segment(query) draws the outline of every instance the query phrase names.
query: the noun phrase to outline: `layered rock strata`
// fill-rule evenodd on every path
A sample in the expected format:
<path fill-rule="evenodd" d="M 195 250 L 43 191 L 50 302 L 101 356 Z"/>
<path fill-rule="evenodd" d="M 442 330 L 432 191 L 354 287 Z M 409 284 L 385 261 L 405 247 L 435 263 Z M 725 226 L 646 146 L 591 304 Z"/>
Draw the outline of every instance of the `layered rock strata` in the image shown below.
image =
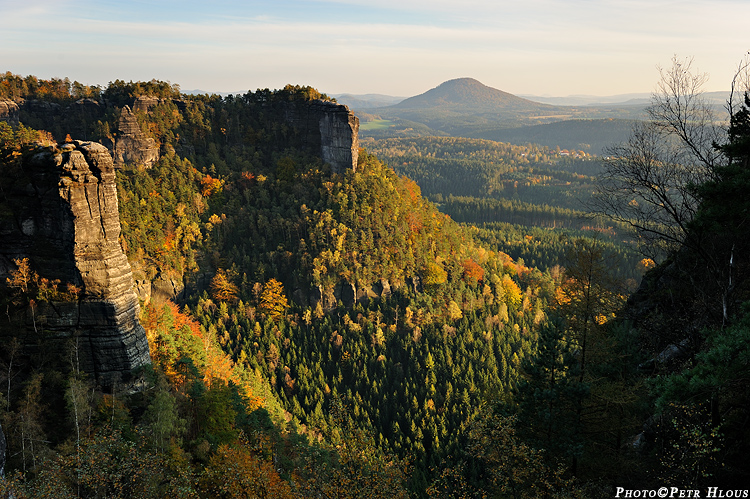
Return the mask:
<path fill-rule="evenodd" d="M 19 125 L 19 107 L 14 101 L 10 100 L 0 99 L 0 121 L 4 121 L 14 126 Z"/>
<path fill-rule="evenodd" d="M 129 106 L 123 106 L 118 124 L 118 132 L 114 140 L 113 148 L 114 164 L 119 167 L 127 163 L 132 163 L 149 167 L 158 161 L 160 154 L 159 146 L 153 138 L 147 137 L 142 131 L 138 122 L 137 118 Z M 143 108 L 147 110 L 148 106 L 147 101 L 138 101 L 139 109 Z"/>
<path fill-rule="evenodd" d="M 345 106 L 328 101 L 316 100 L 309 102 L 295 102 L 288 105 L 285 111 L 285 119 L 293 126 L 303 131 L 305 144 L 312 149 L 317 149 L 324 162 L 331 164 L 332 172 L 341 173 L 349 169 L 356 171 L 359 147 L 358 137 L 359 127 L 359 119 Z"/>
<path fill-rule="evenodd" d="M 28 258 L 31 268 L 42 277 L 52 280 L 59 279 L 62 287 L 69 283 L 81 289 L 77 297 L 46 301 L 37 296 L 35 306 L 26 307 L 20 320 L 29 344 L 39 344 L 38 348 L 51 351 L 71 342 L 76 345 L 80 368 L 92 374 L 100 384 L 107 386 L 128 378 L 133 369 L 150 363 L 149 349 L 144 330 L 139 321 L 139 304 L 133 289 L 131 269 L 119 243 L 120 228 L 114 166 L 107 148 L 98 143 L 77 141 L 59 148 L 41 148 L 24 161 L 22 168 L 5 181 L 3 209 L 9 216 L 0 218 L 0 278 L 3 283 L 15 268 L 14 260 Z"/>

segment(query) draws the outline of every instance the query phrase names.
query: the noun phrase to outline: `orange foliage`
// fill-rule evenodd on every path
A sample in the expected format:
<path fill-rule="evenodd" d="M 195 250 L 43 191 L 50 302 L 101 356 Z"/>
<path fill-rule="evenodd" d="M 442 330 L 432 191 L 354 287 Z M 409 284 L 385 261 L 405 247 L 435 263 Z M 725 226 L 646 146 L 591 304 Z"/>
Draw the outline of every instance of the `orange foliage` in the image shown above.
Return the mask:
<path fill-rule="evenodd" d="M 164 249 L 167 251 L 172 251 L 175 247 L 176 240 L 175 235 L 175 234 L 167 234 L 164 244 Z"/>
<path fill-rule="evenodd" d="M 240 177 L 239 184 L 241 187 L 246 189 L 252 186 L 255 182 L 255 175 L 248 171 L 243 171 Z"/>
<path fill-rule="evenodd" d="M 204 197 L 208 197 L 212 195 L 221 191 L 224 182 L 219 179 L 211 177 L 211 175 L 207 175 L 201 179 L 201 193 Z"/>
<path fill-rule="evenodd" d="M 233 446 L 223 445 L 218 448 L 216 453 L 211 459 L 200 481 L 200 490 L 207 497 L 238 498 L 259 497 L 270 497 L 282 499 L 295 497 L 290 484 L 281 478 L 271 463 L 252 453 L 246 444 L 240 444 Z"/>
<path fill-rule="evenodd" d="M 406 177 L 402 177 L 404 185 L 406 189 L 412 203 L 416 203 L 421 197 L 421 190 L 417 183 L 410 179 Z"/>
<path fill-rule="evenodd" d="M 502 252 L 498 252 L 497 255 L 498 258 L 502 264 L 505 271 L 520 276 L 527 273 L 531 270 L 524 265 L 520 265 L 513 260 L 510 256 Z"/>
<path fill-rule="evenodd" d="M 413 238 L 413 234 L 418 232 L 422 229 L 424 224 L 417 213 L 412 212 L 407 215 L 407 221 Z"/>
<path fill-rule="evenodd" d="M 652 259 L 648 258 L 644 258 L 639 262 L 637 266 L 638 270 L 642 273 L 644 273 L 651 269 L 655 267 L 655 263 Z"/>
<path fill-rule="evenodd" d="M 240 370 L 228 355 L 221 350 L 214 338 L 210 338 L 201 328 L 199 323 L 187 313 L 181 311 L 175 303 L 169 301 L 160 309 L 151 304 L 146 306 L 143 322 L 150 348 L 152 362 L 160 368 L 175 386 L 180 387 L 185 383 L 185 374 L 179 371 L 179 361 L 182 356 L 187 354 L 201 373 L 204 383 L 209 387 L 214 383 L 235 384 L 246 399 L 251 410 L 261 406 L 263 399 L 254 395 L 248 383 L 244 381 Z M 190 345 L 200 347 L 190 349 Z"/>
<path fill-rule="evenodd" d="M 476 282 L 483 281 L 484 273 L 484 269 L 471 259 L 468 259 L 462 262 L 463 271 L 463 275 L 464 279 L 468 282 Z"/>
<path fill-rule="evenodd" d="M 214 300 L 235 303 L 238 301 L 239 288 L 232 282 L 224 269 L 218 269 L 210 284 L 211 293 Z"/>

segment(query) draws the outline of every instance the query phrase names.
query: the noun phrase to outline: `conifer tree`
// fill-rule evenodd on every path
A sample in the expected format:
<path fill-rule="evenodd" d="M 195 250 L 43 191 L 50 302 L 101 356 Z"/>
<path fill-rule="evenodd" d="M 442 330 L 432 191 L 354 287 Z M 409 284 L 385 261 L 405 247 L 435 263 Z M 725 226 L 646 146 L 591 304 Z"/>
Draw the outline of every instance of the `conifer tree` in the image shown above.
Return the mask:
<path fill-rule="evenodd" d="M 519 429 L 522 436 L 537 449 L 547 449 L 547 460 L 553 463 L 558 460 L 570 467 L 576 457 L 580 456 L 583 447 L 581 437 L 579 414 L 584 398 L 588 393 L 590 387 L 580 379 L 580 365 L 574 350 L 574 346 L 565 336 L 565 328 L 560 320 L 553 320 L 541 327 L 535 358 L 523 362 L 523 375 L 515 392 L 515 399 L 518 405 Z"/>

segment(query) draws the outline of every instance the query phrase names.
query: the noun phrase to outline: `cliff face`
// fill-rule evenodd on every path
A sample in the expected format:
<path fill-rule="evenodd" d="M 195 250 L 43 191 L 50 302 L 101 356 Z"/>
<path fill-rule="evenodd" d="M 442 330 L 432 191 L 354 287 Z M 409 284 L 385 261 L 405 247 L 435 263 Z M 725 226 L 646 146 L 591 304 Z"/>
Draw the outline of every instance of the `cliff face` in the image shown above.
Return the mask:
<path fill-rule="evenodd" d="M 132 163 L 144 165 L 150 167 L 159 159 L 159 146 L 153 138 L 147 137 L 143 134 L 137 119 L 135 115 L 128 106 L 123 106 L 118 124 L 118 131 L 112 149 L 115 165 L 119 167 L 126 163 Z M 136 101 L 136 104 L 141 104 L 141 101 Z M 149 108 L 144 104 L 146 110 Z"/>
<path fill-rule="evenodd" d="M 66 135 L 87 138 L 97 136 L 96 123 L 107 120 L 113 108 L 120 111 L 119 119 L 108 123 L 113 134 L 102 140 L 112 153 L 116 168 L 128 163 L 151 166 L 159 159 L 161 151 L 158 141 L 144 134 L 137 119 L 136 112 L 151 113 L 154 107 L 166 101 L 155 97 L 140 96 L 121 108 L 105 101 L 81 99 L 65 106 L 41 100 L 23 100 L 19 102 L 0 100 L 0 120 L 16 125 L 20 122 L 33 128 L 48 131 L 59 141 L 65 140 Z M 348 169 L 356 170 L 359 145 L 358 138 L 359 120 L 346 106 L 322 100 L 269 103 L 269 114 L 278 118 L 296 130 L 295 139 L 287 147 L 301 147 L 321 157 L 325 162 L 330 164 L 334 172 L 340 173 Z M 170 100 L 181 114 L 188 110 L 188 102 L 177 99 Z M 181 140 L 179 145 L 190 152 L 195 144 Z M 166 144 L 167 149 L 178 144 Z"/>
<path fill-rule="evenodd" d="M 287 122 L 302 130 L 308 147 L 313 150 L 317 148 L 323 160 L 331 165 L 333 172 L 340 173 L 348 169 L 356 171 L 358 156 L 359 144 L 358 140 L 359 120 L 346 106 L 327 101 L 318 100 L 310 102 L 297 102 L 289 103 L 285 111 L 285 117 Z"/>
<path fill-rule="evenodd" d="M 5 121 L 12 125 L 18 125 L 19 121 L 19 107 L 14 101 L 10 100 L 6 100 L 0 99 L 0 121 Z"/>
<path fill-rule="evenodd" d="M 128 377 L 132 369 L 150 362 L 148 343 L 139 320 L 139 304 L 133 289 L 131 269 L 119 243 L 120 228 L 114 166 L 108 150 L 98 143 L 76 141 L 58 149 L 50 147 L 42 149 L 25 159 L 20 169 L 4 182 L 4 199 L 1 207 L 6 216 L 0 218 L 0 277 L 3 283 L 15 268 L 13 261 L 28 257 L 31 268 L 44 278 L 78 286 L 81 290 L 76 300 L 44 300 L 37 295 L 36 306 L 21 307 L 13 321 L 19 323 L 28 349 L 52 350 L 61 348 L 72 338 L 77 338 L 80 367 L 91 374 L 104 386 Z"/>

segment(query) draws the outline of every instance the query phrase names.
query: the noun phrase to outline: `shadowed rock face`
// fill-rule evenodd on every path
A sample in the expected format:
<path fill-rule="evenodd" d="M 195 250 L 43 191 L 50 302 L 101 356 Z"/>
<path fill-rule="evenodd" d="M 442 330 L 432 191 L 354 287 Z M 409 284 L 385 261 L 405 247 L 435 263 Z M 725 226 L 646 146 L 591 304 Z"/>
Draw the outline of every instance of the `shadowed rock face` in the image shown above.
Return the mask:
<path fill-rule="evenodd" d="M 0 427 L 0 477 L 4 477 L 4 468 L 6 460 L 6 441 L 1 424 Z"/>
<path fill-rule="evenodd" d="M 317 100 L 310 102 L 297 102 L 288 104 L 285 111 L 285 118 L 291 125 L 303 131 L 308 146 L 313 150 L 317 149 L 325 162 L 330 164 L 333 172 L 341 173 L 349 169 L 356 171 L 359 147 L 358 137 L 359 125 L 359 120 L 346 106 L 327 101 Z"/>
<path fill-rule="evenodd" d="M 359 119 L 344 106 L 336 106 L 328 108 L 319 120 L 319 126 L 321 138 L 321 154 L 324 161 L 331 164 L 335 172 L 342 172 L 348 169 L 356 170 L 359 146 L 358 139 Z"/>
<path fill-rule="evenodd" d="M 104 386 L 128 378 L 132 369 L 150 363 L 149 350 L 144 330 L 138 321 L 139 304 L 133 289 L 131 269 L 119 243 L 120 228 L 114 166 L 108 150 L 102 144 L 78 141 L 58 149 L 49 147 L 40 150 L 24 161 L 22 171 L 11 181 L 4 182 L 5 208 L 12 216 L 0 218 L 0 277 L 3 283 L 15 266 L 13 259 L 28 258 L 32 269 L 42 277 L 76 285 L 82 289 L 77 301 L 48 302 L 39 300 L 34 310 L 24 310 L 20 320 L 28 334 L 43 335 L 38 349 L 60 348 L 71 338 L 77 338 L 80 367 L 91 374 Z"/>

